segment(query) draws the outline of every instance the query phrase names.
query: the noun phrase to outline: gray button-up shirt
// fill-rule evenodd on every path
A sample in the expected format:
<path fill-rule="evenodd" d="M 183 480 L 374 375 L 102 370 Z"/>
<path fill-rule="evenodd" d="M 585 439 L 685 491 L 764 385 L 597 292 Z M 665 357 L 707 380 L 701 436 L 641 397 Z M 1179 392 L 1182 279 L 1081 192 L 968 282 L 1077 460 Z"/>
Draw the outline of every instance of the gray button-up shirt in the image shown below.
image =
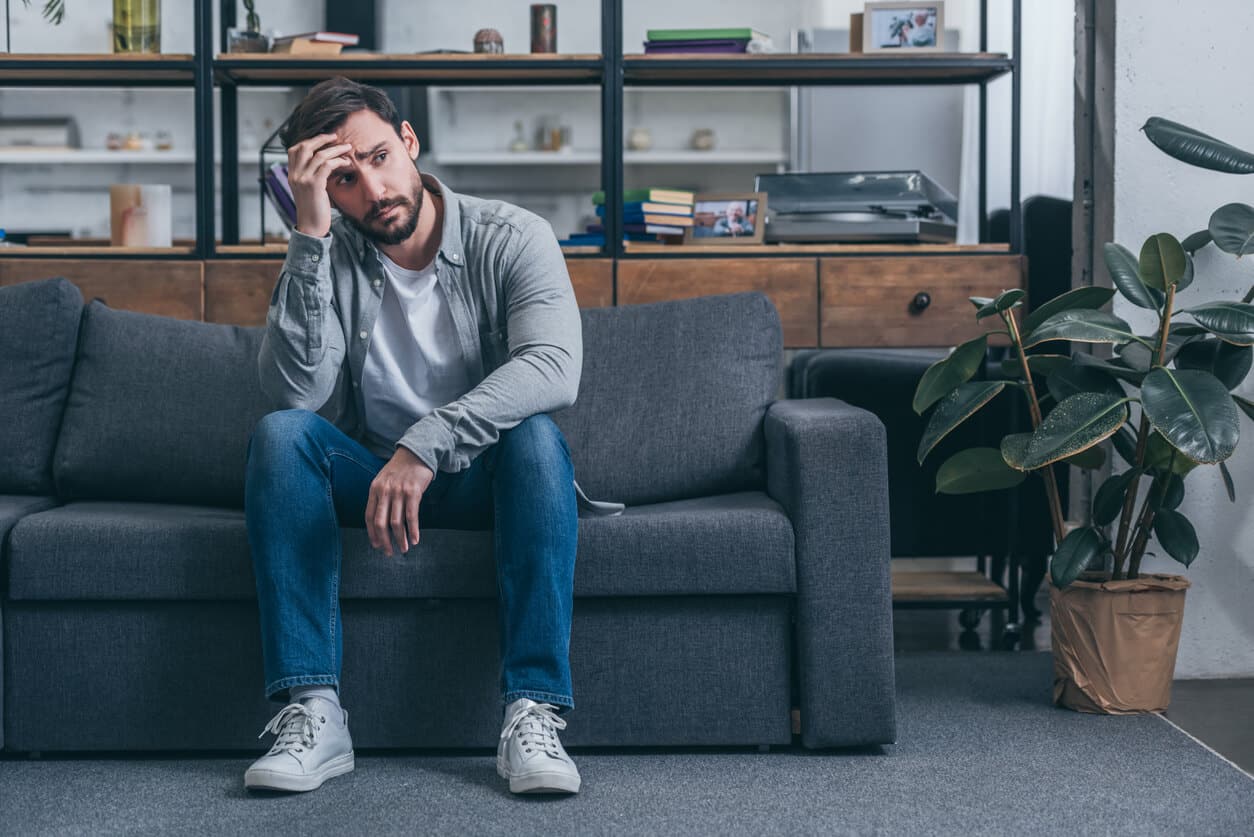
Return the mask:
<path fill-rule="evenodd" d="M 430 174 L 422 174 L 424 184 L 443 198 L 444 214 L 440 247 L 435 260 L 438 290 L 445 296 L 457 333 L 460 351 L 476 385 L 461 397 L 420 418 L 397 440 L 379 438 L 365 427 L 361 375 L 386 282 L 375 246 L 338 214 L 327 237 L 317 238 L 293 230 L 285 261 L 272 295 L 258 360 L 262 390 L 280 407 L 319 411 L 330 402 L 335 425 L 381 458 L 390 458 L 398 444 L 407 448 L 433 471 L 462 471 L 506 431 L 532 415 L 560 410 L 575 402 L 582 369 L 581 319 L 563 254 L 549 223 L 538 215 L 509 203 L 456 194 Z M 590 500 L 575 483 L 580 510 L 595 514 L 620 514 L 624 504 Z"/>

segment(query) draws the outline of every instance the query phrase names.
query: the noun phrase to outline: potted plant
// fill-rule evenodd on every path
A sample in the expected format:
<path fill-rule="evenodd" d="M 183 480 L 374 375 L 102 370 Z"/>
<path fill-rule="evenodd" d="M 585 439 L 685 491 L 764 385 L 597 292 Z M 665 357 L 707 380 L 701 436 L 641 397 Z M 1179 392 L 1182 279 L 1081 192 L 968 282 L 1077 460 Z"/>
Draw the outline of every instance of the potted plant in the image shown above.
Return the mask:
<path fill-rule="evenodd" d="M 260 23 L 254 7 L 254 0 L 243 0 L 246 12 L 246 28 L 242 30 L 233 27 L 228 30 L 228 53 L 263 53 L 269 51 L 269 40 L 260 30 Z"/>
<path fill-rule="evenodd" d="M 927 370 L 915 391 L 914 408 L 920 415 L 935 404 L 917 453 L 920 464 L 942 438 L 1006 389 L 1025 397 L 1033 432 L 1007 434 L 998 448 L 971 448 L 953 455 L 937 470 L 937 492 L 962 493 L 1012 488 L 1034 474 L 1043 479 L 1055 537 L 1049 572 L 1056 703 L 1081 711 L 1120 714 L 1164 710 L 1169 700 L 1188 581 L 1182 575 L 1141 573 L 1141 563 L 1152 533 L 1165 553 L 1188 568 L 1200 550 L 1194 527 L 1180 509 L 1189 475 L 1200 465 L 1216 465 L 1232 502 L 1236 491 L 1226 463 L 1239 439 L 1241 410 L 1254 419 L 1254 402 L 1232 392 L 1246 379 L 1254 353 L 1254 287 L 1241 300 L 1180 304 L 1176 298 L 1195 285 L 1194 252 L 1211 245 L 1238 256 L 1254 253 L 1254 207 L 1233 203 L 1214 211 L 1207 228 L 1179 240 L 1167 232 L 1150 236 L 1136 255 L 1116 243 L 1105 244 L 1104 255 L 1114 288 L 1081 287 L 1062 294 L 1021 317 L 1023 289 L 1006 290 L 995 298 L 972 298 L 978 320 L 997 316 L 1004 326 L 962 344 Z M 1143 127 L 1152 142 L 1171 156 L 1197 166 L 1234 173 L 1254 173 L 1254 156 L 1185 126 L 1155 117 Z M 1096 490 L 1089 521 L 1072 528 L 1065 523 L 1052 466 L 1060 461 L 1091 470 L 1105 465 L 1107 438 L 1124 464 Z M 985 356 L 989 334 L 1006 334 L 1012 346 L 999 380 L 972 380 Z M 1153 334 L 1139 334 L 1124 320 L 1103 308 L 1116 294 L 1158 315 Z M 1113 345 L 1112 358 L 1078 351 L 1070 355 L 1040 351 L 1059 342 Z"/>

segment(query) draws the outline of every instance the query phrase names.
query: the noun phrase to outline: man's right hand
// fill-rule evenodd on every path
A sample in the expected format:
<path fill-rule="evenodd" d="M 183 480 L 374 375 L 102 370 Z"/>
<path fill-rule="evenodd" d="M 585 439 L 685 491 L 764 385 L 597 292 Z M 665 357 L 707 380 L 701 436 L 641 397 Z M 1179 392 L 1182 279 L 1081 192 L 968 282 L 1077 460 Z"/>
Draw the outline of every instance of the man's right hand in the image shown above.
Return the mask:
<path fill-rule="evenodd" d="M 293 195 L 297 214 L 296 230 L 314 237 L 324 237 L 329 233 L 331 224 L 331 204 L 327 189 L 328 180 L 335 170 L 351 163 L 351 159 L 343 155 L 353 147 L 347 143 L 336 143 L 336 134 L 329 133 L 316 136 L 291 146 L 288 150 L 288 179 Z"/>

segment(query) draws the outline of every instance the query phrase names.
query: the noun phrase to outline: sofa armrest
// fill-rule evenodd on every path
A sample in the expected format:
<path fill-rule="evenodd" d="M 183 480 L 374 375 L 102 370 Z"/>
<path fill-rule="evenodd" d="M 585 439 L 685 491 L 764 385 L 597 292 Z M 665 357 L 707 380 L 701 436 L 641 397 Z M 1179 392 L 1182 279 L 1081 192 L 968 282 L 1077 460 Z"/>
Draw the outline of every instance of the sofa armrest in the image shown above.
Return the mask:
<path fill-rule="evenodd" d="M 809 748 L 891 743 L 896 741 L 888 476 L 885 426 L 875 414 L 830 397 L 775 401 L 765 413 L 767 493 L 784 507 L 794 527 L 797 577 L 796 637 L 802 745 Z"/>

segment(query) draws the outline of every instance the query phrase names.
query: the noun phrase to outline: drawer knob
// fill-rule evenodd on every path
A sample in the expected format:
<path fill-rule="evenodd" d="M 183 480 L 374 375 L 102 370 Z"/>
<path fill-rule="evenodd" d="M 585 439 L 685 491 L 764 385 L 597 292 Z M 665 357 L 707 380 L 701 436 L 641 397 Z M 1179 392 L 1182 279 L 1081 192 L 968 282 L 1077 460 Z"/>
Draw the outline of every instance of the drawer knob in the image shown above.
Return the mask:
<path fill-rule="evenodd" d="M 925 292 L 919 292 L 914 297 L 910 306 L 915 310 L 920 312 L 926 309 L 931 304 L 931 297 L 929 293 Z"/>

